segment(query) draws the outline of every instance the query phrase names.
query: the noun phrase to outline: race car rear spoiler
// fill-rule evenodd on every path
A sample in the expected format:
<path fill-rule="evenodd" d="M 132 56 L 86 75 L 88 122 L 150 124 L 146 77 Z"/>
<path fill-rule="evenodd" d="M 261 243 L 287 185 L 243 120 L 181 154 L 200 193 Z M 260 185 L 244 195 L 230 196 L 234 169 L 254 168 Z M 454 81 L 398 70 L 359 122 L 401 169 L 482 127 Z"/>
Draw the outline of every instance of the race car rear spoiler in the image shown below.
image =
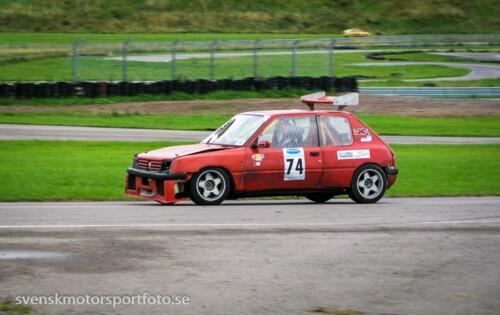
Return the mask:
<path fill-rule="evenodd" d="M 347 106 L 351 106 L 358 105 L 359 101 L 359 93 L 350 93 L 340 96 L 336 97 L 332 96 L 326 96 L 326 93 L 324 91 L 306 95 L 305 95 L 300 98 L 301 102 L 307 104 L 311 110 L 314 110 L 314 104 L 330 104 L 339 106 L 339 110 Z"/>

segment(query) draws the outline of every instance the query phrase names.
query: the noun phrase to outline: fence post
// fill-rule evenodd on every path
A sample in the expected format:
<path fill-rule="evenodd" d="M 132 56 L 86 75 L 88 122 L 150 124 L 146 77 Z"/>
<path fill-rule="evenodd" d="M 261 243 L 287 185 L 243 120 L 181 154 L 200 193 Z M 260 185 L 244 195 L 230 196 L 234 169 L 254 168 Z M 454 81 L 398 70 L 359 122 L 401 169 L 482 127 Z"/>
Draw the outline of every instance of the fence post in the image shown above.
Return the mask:
<path fill-rule="evenodd" d="M 299 41 L 300 40 L 294 40 L 292 44 L 292 63 L 291 76 L 294 77 L 296 76 L 296 70 L 297 62 L 296 60 L 297 48 Z"/>
<path fill-rule="evenodd" d="M 215 41 L 211 42 L 210 47 L 210 58 L 209 73 L 209 77 L 212 82 L 215 78 L 215 52 L 217 48 L 218 42 L 216 39 Z"/>
<path fill-rule="evenodd" d="M 171 80 L 175 80 L 176 78 L 176 48 L 179 42 L 178 40 L 177 40 L 173 42 L 171 48 Z"/>
<path fill-rule="evenodd" d="M 334 76 L 334 55 L 333 57 L 334 52 L 334 48 L 336 43 L 335 39 L 331 39 L 328 47 L 329 51 L 328 53 L 329 55 L 328 68 L 329 66 L 329 76 L 332 77 Z"/>
<path fill-rule="evenodd" d="M 74 82 L 78 81 L 78 50 L 81 43 L 81 42 L 78 38 L 72 45 L 71 61 L 72 81 Z"/>
<path fill-rule="evenodd" d="M 124 82 L 128 81 L 128 77 L 127 76 L 128 72 L 127 65 L 127 60 L 128 48 L 131 41 L 132 40 L 128 39 L 123 43 L 122 48 L 122 81 Z"/>
<path fill-rule="evenodd" d="M 253 48 L 252 46 L 253 54 L 253 77 L 256 78 L 257 78 L 258 74 L 258 44 L 260 43 L 260 39 L 256 39 L 253 43 Z"/>

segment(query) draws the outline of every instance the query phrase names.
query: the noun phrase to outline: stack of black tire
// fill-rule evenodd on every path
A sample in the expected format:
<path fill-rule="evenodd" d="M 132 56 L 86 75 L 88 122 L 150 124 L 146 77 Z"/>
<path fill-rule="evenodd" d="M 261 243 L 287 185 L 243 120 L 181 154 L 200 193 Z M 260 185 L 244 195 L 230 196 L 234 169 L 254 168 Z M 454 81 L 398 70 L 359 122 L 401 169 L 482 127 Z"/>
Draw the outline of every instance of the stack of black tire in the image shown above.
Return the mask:
<path fill-rule="evenodd" d="M 260 91 L 272 89 L 283 90 L 293 88 L 342 92 L 353 92 L 358 91 L 357 81 L 355 77 L 346 77 L 340 78 L 326 77 L 284 77 L 278 76 L 263 79 L 247 78 L 237 80 L 227 79 L 213 81 L 201 79 L 197 80 L 185 80 L 142 82 L 75 82 L 11 83 L 0 83 L 0 97 L 31 98 L 40 98 L 85 97 L 132 96 L 144 94 L 169 94 L 173 92 L 182 92 L 192 94 L 202 94 L 220 90 L 249 91 L 253 90 Z"/>

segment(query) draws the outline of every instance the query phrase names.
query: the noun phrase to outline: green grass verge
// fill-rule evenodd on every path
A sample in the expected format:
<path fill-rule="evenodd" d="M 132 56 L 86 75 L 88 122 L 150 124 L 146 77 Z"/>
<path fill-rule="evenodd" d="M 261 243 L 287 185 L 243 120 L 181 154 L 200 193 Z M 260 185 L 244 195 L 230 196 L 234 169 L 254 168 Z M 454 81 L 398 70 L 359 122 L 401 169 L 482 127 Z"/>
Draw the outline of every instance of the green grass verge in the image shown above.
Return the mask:
<path fill-rule="evenodd" d="M 500 145 L 393 145 L 397 158 L 397 165 L 401 172 L 394 189 L 389 190 L 388 196 L 436 196 L 459 195 L 500 195 L 500 162 L 497 158 L 500 154 Z"/>
<path fill-rule="evenodd" d="M 432 81 L 432 79 L 427 80 L 423 81 L 406 81 L 391 79 L 389 80 L 380 80 L 372 81 L 358 80 L 358 85 L 361 87 L 423 87 L 427 86 L 444 87 L 500 87 L 500 79 L 486 79 L 478 80 L 456 81 Z"/>
<path fill-rule="evenodd" d="M 458 57 L 443 55 L 438 55 L 430 53 L 422 52 L 418 53 L 410 53 L 392 54 L 380 55 L 380 57 L 386 58 L 386 61 L 411 61 L 434 62 L 448 62 L 469 63 L 476 63 L 483 64 L 485 63 L 472 58 Z"/>
<path fill-rule="evenodd" d="M 0 301 L 0 312 L 2 312 L 2 314 L 10 315 L 31 314 L 33 310 L 32 310 L 31 306 L 26 305 L 22 304 L 18 304 L 13 301 L 9 300 L 5 300 L 7 301 Z"/>
<path fill-rule="evenodd" d="M 131 165 L 132 157 L 136 153 L 174 144 L 173 142 L 92 142 L 77 141 L 73 142 L 60 141 L 0 141 L 0 161 L 4 164 L 0 166 L 0 175 L 2 179 L 0 183 L 0 200 L 114 200 L 123 199 L 124 177 L 126 169 Z M 23 167 L 18 166 L 25 163 Z"/>
<path fill-rule="evenodd" d="M 266 39 L 289 39 L 320 38 L 327 38 L 336 37 L 342 35 L 328 34 L 290 34 L 278 33 L 274 34 L 258 33 L 252 34 L 230 33 L 165 33 L 161 34 L 143 33 L 123 33 L 109 34 L 87 33 L 62 33 L 4 32 L 0 32 L 0 42 L 4 44 L 14 45 L 27 44 L 71 44 L 78 40 L 91 43 L 110 43 L 123 42 L 129 39 L 139 42 L 150 42 L 173 41 L 177 40 L 186 41 L 202 41 L 225 40 L 243 40 Z"/>
<path fill-rule="evenodd" d="M 359 118 L 365 122 L 378 133 L 384 135 L 402 135 L 425 136 L 485 136 L 496 137 L 500 136 L 500 116 L 479 116 L 457 117 L 420 117 L 392 115 L 359 115 Z"/>
<path fill-rule="evenodd" d="M 145 115 L 112 113 L 110 114 L 97 114 L 70 113 L 13 113 L 0 113 L 0 123 L 15 123 L 28 124 L 51 125 L 83 126 L 106 127 L 140 128 L 157 129 L 202 130 L 214 130 L 228 120 L 232 116 L 223 114 L 215 115 Z"/>
<path fill-rule="evenodd" d="M 0 141 L 0 178 L 0 200 L 5 201 L 30 200 L 117 200 L 124 199 L 123 190 L 125 171 L 130 165 L 134 153 L 174 144 L 170 142 L 128 142 L 42 141 Z M 395 187 L 389 191 L 389 195 L 395 196 L 500 195 L 500 163 L 497 157 L 500 153 L 500 145 L 393 145 L 397 155 L 397 163 L 401 172 Z"/>
<path fill-rule="evenodd" d="M 41 106 L 89 105 L 98 105 L 122 103 L 159 101 L 174 100 L 225 100 L 240 99 L 263 98 L 297 98 L 306 94 L 316 92 L 316 90 L 296 89 L 287 89 L 283 90 L 271 89 L 262 91 L 239 91 L 223 90 L 202 94 L 190 94 L 182 92 L 176 92 L 166 95 L 157 95 L 145 94 L 134 96 L 101 97 L 97 98 L 72 97 L 66 98 L 33 98 L 25 99 L 5 97 L 0 97 L 0 105 L 18 105 Z M 335 92 L 328 92 L 331 94 Z"/>
<path fill-rule="evenodd" d="M 81 126 L 134 128 L 191 130 L 213 130 L 229 119 L 230 115 L 221 114 L 213 115 L 140 115 L 131 113 L 92 114 L 86 113 L 67 112 L 62 113 L 0 113 L 0 123 L 23 124 L 58 125 Z M 443 117 L 420 117 L 389 115 L 357 115 L 378 133 L 384 135 L 444 136 L 485 136 L 496 137 L 500 136 L 500 116 Z"/>
<path fill-rule="evenodd" d="M 461 76 L 468 74 L 470 70 L 436 65 L 371 66 L 354 66 L 349 63 L 363 62 L 370 61 L 364 58 L 365 54 L 358 53 L 340 54 L 335 56 L 335 75 L 340 77 L 353 75 L 366 76 L 382 79 L 414 79 Z M 0 80 L 7 81 L 66 81 L 71 80 L 71 61 L 69 57 L 39 59 L 23 62 L 0 65 Z M 118 60 L 108 60 L 101 56 L 99 57 L 79 57 L 78 62 L 78 79 L 83 80 L 121 80 L 122 63 Z M 130 61 L 127 67 L 129 80 L 171 80 L 171 63 L 143 62 Z M 231 78 L 235 79 L 253 76 L 253 57 L 225 58 L 216 58 L 215 79 Z M 328 54 L 305 54 L 297 56 L 296 76 L 319 76 L 328 75 Z M 290 76 L 292 65 L 290 55 L 282 56 L 261 56 L 259 60 L 258 73 L 260 77 L 283 76 Z M 183 79 L 205 79 L 209 77 L 210 58 L 204 59 L 194 59 L 178 60 L 176 64 L 176 77 Z"/>
<path fill-rule="evenodd" d="M 404 61 L 413 61 L 436 62 L 462 62 L 473 63 L 477 60 L 470 58 L 463 58 L 455 57 L 440 55 L 436 55 L 428 53 L 409 53 L 405 54 L 389 55 L 384 56 L 389 59 L 396 59 Z"/>
<path fill-rule="evenodd" d="M 435 33 L 498 33 L 498 16 L 500 12 L 497 1 L 491 0 L 468 1 L 464 0 L 444 1 L 426 0 L 410 1 L 402 8 L 400 1 L 378 1 L 370 0 L 360 1 L 320 0 L 310 1 L 288 0 L 262 1 L 209 0 L 201 1 L 148 1 L 126 0 L 62 1 L 51 2 L 27 0 L 18 1 L 1 0 L 0 20 L 2 21 L 2 30 L 9 31 L 53 32 L 89 32 L 94 33 L 113 32 L 142 32 L 147 33 L 188 32 L 249 33 L 261 32 L 302 33 L 339 33 L 344 29 L 350 27 L 359 27 L 375 33 L 392 34 Z"/>
<path fill-rule="evenodd" d="M 341 34 L 329 33 L 311 33 L 307 34 L 293 33 L 254 33 L 250 34 L 236 33 L 211 33 L 207 32 L 191 33 L 163 33 L 159 34 L 147 33 L 115 33 L 111 34 L 85 33 L 72 32 L 68 33 L 20 32 L 0 32 L 0 43 L 7 45 L 25 45 L 29 44 L 36 45 L 68 45 L 80 40 L 86 43 L 121 43 L 130 39 L 134 42 L 159 42 L 180 40 L 181 41 L 245 40 L 266 39 L 309 39 L 341 37 Z M 416 46 L 415 50 L 426 49 L 453 49 L 457 51 L 461 51 L 469 49 L 473 50 L 500 49 L 499 45 L 485 45 L 481 46 L 460 44 L 440 45 L 432 46 L 430 42 L 429 45 L 421 48 Z M 391 46 L 391 50 L 394 49 L 409 50 L 408 46 Z M 380 49 L 380 46 L 366 46 L 366 48 Z"/>

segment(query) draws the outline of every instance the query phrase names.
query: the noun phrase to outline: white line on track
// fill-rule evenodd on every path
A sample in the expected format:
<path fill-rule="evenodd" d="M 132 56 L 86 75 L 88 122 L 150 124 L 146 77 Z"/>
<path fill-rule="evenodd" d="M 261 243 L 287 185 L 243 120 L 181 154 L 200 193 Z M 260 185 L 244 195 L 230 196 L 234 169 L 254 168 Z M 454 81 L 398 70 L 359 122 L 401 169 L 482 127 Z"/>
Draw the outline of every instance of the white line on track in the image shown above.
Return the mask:
<path fill-rule="evenodd" d="M 382 223 L 300 223 L 289 223 L 285 224 L 263 223 L 247 223 L 243 224 L 239 223 L 200 223 L 178 224 L 94 224 L 72 225 L 6 225 L 0 226 L 0 229 L 38 228 L 43 229 L 59 228 L 63 229 L 70 228 L 126 228 L 141 227 L 149 228 L 180 227 L 210 227 L 217 228 L 240 227 L 273 227 L 278 228 L 301 227 L 329 227 L 351 225 L 393 226 L 396 225 L 433 225 L 444 224 L 453 225 L 473 223 L 500 223 L 500 221 L 482 220 L 453 220 L 449 221 L 434 221 L 412 222 Z"/>

